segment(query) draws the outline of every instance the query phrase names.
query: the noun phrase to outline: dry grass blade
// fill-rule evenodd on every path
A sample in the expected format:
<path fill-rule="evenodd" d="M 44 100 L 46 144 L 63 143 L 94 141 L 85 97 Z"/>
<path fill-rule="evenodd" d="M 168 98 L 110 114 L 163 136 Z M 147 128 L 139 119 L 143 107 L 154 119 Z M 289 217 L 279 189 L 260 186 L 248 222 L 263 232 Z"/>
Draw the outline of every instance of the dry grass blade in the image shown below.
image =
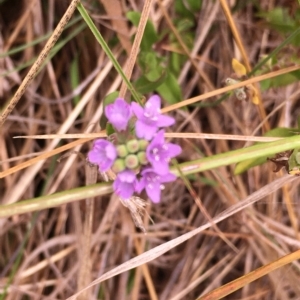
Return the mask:
<path fill-rule="evenodd" d="M 92 275 L 91 245 L 92 233 L 93 225 L 92 227 L 93 222 L 94 206 L 94 198 L 86 198 L 86 204 L 84 221 L 83 230 L 80 241 L 82 242 L 78 250 L 80 259 L 80 266 L 78 274 L 78 286 L 77 288 L 79 291 L 91 281 Z M 86 185 L 95 184 L 97 182 L 98 168 L 99 167 L 86 163 L 85 169 L 86 171 Z M 83 300 L 90 298 L 90 293 L 87 291 L 78 298 Z"/>
<path fill-rule="evenodd" d="M 169 251 L 175 247 L 179 245 L 212 226 L 211 221 L 202 226 L 174 239 L 144 253 L 122 264 L 110 271 L 104 274 L 90 284 L 85 288 L 79 292 L 68 298 L 67 300 L 74 300 L 81 293 L 95 285 L 100 283 L 105 280 L 149 262 Z M 212 221 L 216 224 L 224 220 L 250 206 L 271 193 L 272 193 L 279 189 L 286 184 L 294 182 L 300 180 L 298 177 L 285 176 L 279 179 L 278 179 L 257 191 L 250 196 L 229 208 L 223 212 L 219 215 L 213 218 Z"/>
<path fill-rule="evenodd" d="M 0 105 L 2 109 L 0 137 L 0 290 L 3 299 L 65 299 L 69 298 L 134 300 L 145 299 L 174 300 L 204 298 L 300 300 L 299 275 L 299 177 L 273 173 L 273 160 L 262 163 L 267 156 L 271 159 L 280 152 L 294 148 L 293 155 L 281 164 L 291 166 L 293 174 L 299 172 L 297 160 L 300 142 L 298 120 L 300 105 L 299 25 L 296 18 L 300 12 L 298 1 L 256 1 L 138 0 L 58 1 L 31 0 L 27 1 L 0 1 Z M 165 129 L 167 142 L 181 145 L 182 151 L 176 159 L 187 181 L 183 180 L 173 164 L 170 171 L 177 176 L 176 182 L 163 184 L 159 204 L 151 203 L 146 191 L 128 200 L 120 199 L 113 191 L 117 184 L 107 183 L 87 185 L 100 179 L 96 172 L 85 172 L 86 162 L 71 154 L 77 152 L 86 157 L 91 148 L 93 139 L 106 138 L 103 108 L 120 90 L 126 101 L 148 98 L 155 93 L 161 96 L 162 111 L 175 119 L 176 123 Z M 103 179 L 113 181 L 117 176 L 110 171 Z M 249 160 L 258 165 L 247 170 Z M 72 14 L 72 18 L 61 34 L 61 30 Z M 4 108 L 9 99 L 13 99 L 12 104 Z M 127 92 L 123 80 L 130 86 Z M 57 163 L 60 156 L 67 158 Z"/>
<path fill-rule="evenodd" d="M 259 268 L 254 271 L 249 273 L 241 278 L 239 278 L 201 297 L 197 298 L 197 300 L 210 300 L 221 299 L 231 294 L 235 291 L 260 278 L 266 275 L 279 268 L 291 263 L 296 260 L 300 260 L 300 250 L 298 250 L 281 258 L 269 264 Z"/>
<path fill-rule="evenodd" d="M 241 53 L 246 66 L 248 72 L 252 71 L 248 56 L 247 54 L 241 38 L 238 30 L 236 26 L 229 8 L 226 0 L 220 0 L 221 5 L 223 9 L 229 25 L 235 38 L 235 40 Z M 266 114 L 265 109 L 263 105 L 260 89 L 256 86 L 256 90 L 258 91 L 258 95 L 259 103 L 258 102 L 259 107 L 259 111 L 261 116 L 261 120 L 265 120 L 266 118 Z M 267 120 L 264 124 L 264 126 L 266 131 L 270 130 L 270 126 Z"/>
<path fill-rule="evenodd" d="M 286 73 L 300 69 L 300 66 L 293 66 L 285 69 L 252 78 L 239 83 L 210 92 L 181 102 L 177 104 L 171 105 L 167 107 L 162 109 L 162 112 L 165 113 L 197 102 L 232 90 L 251 83 L 258 82 L 264 79 L 272 78 Z M 52 156 L 63 151 L 70 149 L 75 146 L 82 144 L 93 139 L 89 138 L 90 139 L 81 140 L 74 142 L 70 143 L 70 144 L 57 149 L 53 150 L 47 154 L 44 154 L 36 158 L 19 165 L 6 171 L 0 173 L 0 178 L 2 178 L 17 171 L 27 167 L 31 165 L 36 162 L 48 157 Z"/>
<path fill-rule="evenodd" d="M 116 0 L 101 0 L 109 18 L 110 18 L 114 28 L 115 29 L 119 39 L 122 46 L 129 55 L 131 47 L 131 46 L 129 29 L 126 21 L 123 17 L 122 3 L 120 1 Z"/>
<path fill-rule="evenodd" d="M 45 61 L 50 51 L 53 47 L 57 41 L 61 34 L 64 28 L 68 23 L 74 12 L 80 0 L 72 0 L 68 8 L 48 41 L 33 65 L 26 76 L 8 105 L 3 112 L 0 117 L 0 128 L 1 128 L 8 116 L 12 111 L 26 90 L 29 85 L 33 80 L 39 71 L 42 65 Z"/>
<path fill-rule="evenodd" d="M 130 80 L 132 73 L 140 47 L 140 45 L 143 35 L 146 24 L 147 23 L 150 12 L 152 5 L 152 0 L 146 0 L 144 4 L 143 9 L 140 20 L 137 30 L 130 54 L 126 64 L 125 70 L 125 74 L 128 80 Z M 125 98 L 127 87 L 125 82 L 123 81 L 121 86 L 119 95 L 121 98 Z"/>
<path fill-rule="evenodd" d="M 86 138 L 88 139 L 83 139 L 69 143 L 68 145 L 63 146 L 42 154 L 38 156 L 23 163 L 16 165 L 18 166 L 13 167 L 6 171 L 0 172 L 0 178 L 2 178 L 28 167 L 47 158 L 51 157 L 64 151 L 66 151 L 73 148 L 78 145 L 85 143 L 93 139 L 94 138 Z"/>
<path fill-rule="evenodd" d="M 186 132 L 183 133 L 179 132 L 168 132 L 164 134 L 168 138 L 175 138 L 198 139 L 202 139 L 225 140 L 229 140 L 259 142 L 268 142 L 277 140 L 283 137 L 265 137 L 249 136 L 218 134 L 196 133 L 190 132 L 192 133 Z M 106 132 L 102 131 L 103 132 L 95 133 L 73 134 L 57 134 L 41 135 L 21 136 L 17 136 L 13 138 L 32 139 L 53 139 L 57 138 L 62 139 L 81 139 L 85 138 L 87 139 L 92 138 L 96 139 L 97 138 L 102 138 L 107 137 Z"/>
<path fill-rule="evenodd" d="M 175 26 L 174 26 L 170 16 L 169 15 L 162 2 L 162 0 L 158 0 L 158 3 L 161 10 L 168 25 L 178 41 L 180 45 L 180 46 L 183 50 L 184 54 L 188 57 L 190 62 L 196 70 L 201 76 L 203 78 L 210 88 L 213 88 L 208 77 L 201 69 L 198 65 L 195 60 L 190 53 L 189 49 L 188 48 L 185 44 L 178 31 Z M 213 9 L 213 12 L 217 12 L 219 6 L 219 2 L 216 2 Z M 214 13 L 212 13 L 213 17 Z"/>
<path fill-rule="evenodd" d="M 243 81 L 235 84 L 206 93 L 202 95 L 197 96 L 190 99 L 185 100 L 181 102 L 167 107 L 162 109 L 163 114 L 164 113 L 169 112 L 176 109 L 190 105 L 209 98 L 215 96 L 225 93 L 230 91 L 247 85 L 253 83 L 259 82 L 263 80 L 271 78 L 276 77 L 283 74 L 298 70 L 300 69 L 300 68 L 299 64 L 295 66 L 289 67 L 267 74 L 257 76 Z"/>
<path fill-rule="evenodd" d="M 22 193 L 31 182 L 31 180 L 36 174 L 39 170 L 43 164 L 45 158 L 50 157 L 65 150 L 70 149 L 77 145 L 80 145 L 92 139 L 83 139 L 73 142 L 68 145 L 63 146 L 59 149 L 52 150 L 59 142 L 59 140 L 55 138 L 47 148 L 47 153 L 45 153 L 39 157 L 20 164 L 4 172 L 0 173 L 0 178 L 1 178 L 7 175 L 7 171 L 10 174 L 17 169 L 19 170 L 26 167 L 31 166 L 31 169 L 28 169 L 23 176 L 23 177 L 16 186 L 16 191 L 6 197 L 9 199 L 9 203 L 16 202 Z M 65 133 L 71 126 L 82 110 L 87 104 L 92 96 L 96 91 L 99 85 L 104 79 L 106 77 L 112 66 L 112 63 L 108 62 L 104 67 L 102 71 L 100 72 L 74 109 L 68 116 L 68 117 L 61 126 L 57 133 Z M 103 112 L 102 111 L 101 107 L 98 109 L 98 115 L 101 115 L 99 111 Z M 99 119 L 101 116 L 95 116 Z M 91 129 L 91 126 L 88 128 Z"/>

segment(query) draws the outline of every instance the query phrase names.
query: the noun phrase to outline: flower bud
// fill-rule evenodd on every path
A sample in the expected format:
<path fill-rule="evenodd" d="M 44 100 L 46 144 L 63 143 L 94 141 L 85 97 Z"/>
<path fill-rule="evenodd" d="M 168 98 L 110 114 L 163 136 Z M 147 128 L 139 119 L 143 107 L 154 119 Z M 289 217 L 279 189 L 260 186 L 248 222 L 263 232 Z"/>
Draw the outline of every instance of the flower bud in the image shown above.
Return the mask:
<path fill-rule="evenodd" d="M 119 157 L 123 158 L 127 156 L 128 152 L 128 151 L 125 145 L 119 145 L 115 148 L 117 148 L 117 152 L 118 156 Z"/>
<path fill-rule="evenodd" d="M 137 156 L 140 164 L 145 165 L 147 165 L 149 163 L 147 159 L 146 153 L 145 151 L 142 151 L 138 152 Z"/>
<path fill-rule="evenodd" d="M 127 148 L 130 154 L 131 153 L 137 153 L 137 152 L 139 149 L 140 148 L 139 141 L 135 139 L 131 140 L 126 143 Z"/>
<path fill-rule="evenodd" d="M 125 168 L 126 168 L 124 159 L 118 158 L 120 159 L 117 159 L 114 163 L 112 167 L 112 171 L 115 173 L 119 173 L 125 170 Z"/>
<path fill-rule="evenodd" d="M 146 150 L 147 147 L 149 143 L 147 140 L 142 139 L 140 140 L 139 141 L 139 149 L 142 150 Z"/>
<path fill-rule="evenodd" d="M 128 155 L 125 159 L 125 166 L 129 169 L 134 169 L 138 167 L 139 165 L 139 161 L 137 156 L 133 154 Z"/>

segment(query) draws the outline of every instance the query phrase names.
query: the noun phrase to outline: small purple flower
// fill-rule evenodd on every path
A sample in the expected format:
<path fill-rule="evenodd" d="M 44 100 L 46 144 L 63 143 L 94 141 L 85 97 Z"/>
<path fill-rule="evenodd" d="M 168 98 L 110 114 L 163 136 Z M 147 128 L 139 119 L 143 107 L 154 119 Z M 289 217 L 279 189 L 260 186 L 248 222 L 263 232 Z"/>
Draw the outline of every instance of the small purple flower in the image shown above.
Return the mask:
<path fill-rule="evenodd" d="M 146 150 L 146 155 L 148 160 L 151 164 L 154 170 L 159 174 L 164 175 L 162 174 L 167 174 L 169 171 L 169 163 L 170 159 L 178 155 L 182 152 L 182 150 L 180 146 L 172 143 L 166 143 L 164 137 L 164 130 L 160 130 L 156 135 L 152 141 L 151 141 Z"/>
<path fill-rule="evenodd" d="M 88 159 L 91 163 L 96 164 L 99 166 L 99 171 L 102 172 L 107 171 L 113 164 L 117 156 L 117 152 L 115 147 L 113 144 L 106 140 L 102 139 L 98 139 L 94 141 L 92 151 L 91 149 L 88 153 Z"/>
<path fill-rule="evenodd" d="M 139 194 L 145 187 L 146 192 L 148 196 L 151 200 L 152 202 L 156 203 L 160 202 L 161 190 L 164 189 L 164 185 L 162 183 L 175 181 L 176 177 L 173 173 L 168 173 L 164 175 L 160 175 L 155 172 L 155 170 L 148 168 L 149 169 L 144 169 L 141 174 L 142 174 L 142 177 L 138 183 L 136 189 Z"/>
<path fill-rule="evenodd" d="M 135 102 L 131 102 L 131 107 L 134 114 L 136 115 L 137 119 L 135 127 L 137 137 L 142 138 L 149 140 L 154 136 L 157 131 L 158 127 L 166 127 L 174 124 L 175 122 L 174 118 L 167 116 L 162 115 L 160 111 L 161 103 L 161 98 L 157 95 L 152 95 L 146 103 L 144 108 Z"/>
<path fill-rule="evenodd" d="M 125 200 L 130 198 L 133 194 L 136 189 L 137 181 L 136 176 L 134 172 L 126 169 L 118 174 L 116 179 L 113 184 L 113 187 L 117 195 L 121 197 L 121 198 Z"/>
<path fill-rule="evenodd" d="M 127 127 L 128 122 L 131 117 L 131 108 L 129 104 L 123 99 L 119 98 L 117 98 L 114 103 L 110 104 L 105 107 L 105 114 L 111 124 L 119 131 L 125 130 Z"/>

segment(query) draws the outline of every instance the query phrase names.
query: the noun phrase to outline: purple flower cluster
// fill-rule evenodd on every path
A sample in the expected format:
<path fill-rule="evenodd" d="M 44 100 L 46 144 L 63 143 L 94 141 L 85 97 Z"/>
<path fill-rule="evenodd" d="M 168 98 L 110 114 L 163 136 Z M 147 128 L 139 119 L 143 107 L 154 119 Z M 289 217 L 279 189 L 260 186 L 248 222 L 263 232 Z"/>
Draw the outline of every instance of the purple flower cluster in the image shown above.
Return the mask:
<path fill-rule="evenodd" d="M 180 154 L 182 150 L 180 146 L 165 141 L 164 132 L 161 128 L 170 126 L 176 122 L 172 117 L 162 115 L 160 111 L 161 103 L 159 96 L 153 95 L 146 103 L 144 108 L 133 101 L 130 106 L 125 100 L 119 98 L 105 107 L 105 115 L 116 131 L 116 137 L 113 143 L 109 141 L 102 139 L 95 140 L 92 149 L 88 154 L 88 160 L 92 163 L 98 165 L 101 172 L 104 172 L 111 168 L 117 175 L 116 179 L 113 184 L 116 194 L 125 199 L 129 199 L 135 192 L 140 193 L 145 189 L 148 196 L 155 204 L 160 201 L 161 190 L 164 188 L 163 183 L 175 181 L 176 176 L 169 171 L 169 165 L 170 159 Z M 129 123 L 135 122 L 134 129 L 134 133 L 130 132 Z"/>

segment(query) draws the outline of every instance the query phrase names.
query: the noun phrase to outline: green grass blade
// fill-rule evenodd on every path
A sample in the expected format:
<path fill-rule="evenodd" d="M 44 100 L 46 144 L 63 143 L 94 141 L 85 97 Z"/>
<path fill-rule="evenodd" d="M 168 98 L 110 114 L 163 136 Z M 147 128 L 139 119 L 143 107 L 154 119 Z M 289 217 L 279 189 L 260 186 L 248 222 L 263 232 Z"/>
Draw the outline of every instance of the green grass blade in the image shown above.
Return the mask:
<path fill-rule="evenodd" d="M 211 169 L 237 163 L 249 159 L 257 158 L 263 156 L 271 156 L 277 153 L 291 149 L 300 148 L 300 135 L 295 136 L 283 139 L 273 142 L 261 144 L 228 152 L 211 156 L 188 162 L 179 165 L 183 173 L 186 175 Z M 178 176 L 178 172 L 174 168 L 173 172 Z"/>
<path fill-rule="evenodd" d="M 112 62 L 115 68 L 125 82 L 132 94 L 135 100 L 141 105 L 140 98 L 132 85 L 125 75 L 121 67 L 111 51 L 101 34 L 98 30 L 87 12 L 81 3 L 80 3 L 77 8 L 85 21 L 104 51 Z"/>
<path fill-rule="evenodd" d="M 300 136 L 295 136 L 268 143 L 256 145 L 245 148 L 232 151 L 184 163 L 178 165 L 184 175 L 192 174 L 219 167 L 237 163 L 249 159 L 269 155 L 271 156 L 277 153 L 290 149 L 299 148 L 300 146 Z M 88 198 L 107 194 L 113 192 L 111 185 L 112 184 L 103 183 L 99 184 L 78 188 L 54 194 L 27 200 L 13 204 L 0 206 L 0 217 L 6 217 L 18 214 L 40 210 L 58 206 L 63 204 Z M 179 173 L 175 167 L 171 171 L 179 177 Z"/>

